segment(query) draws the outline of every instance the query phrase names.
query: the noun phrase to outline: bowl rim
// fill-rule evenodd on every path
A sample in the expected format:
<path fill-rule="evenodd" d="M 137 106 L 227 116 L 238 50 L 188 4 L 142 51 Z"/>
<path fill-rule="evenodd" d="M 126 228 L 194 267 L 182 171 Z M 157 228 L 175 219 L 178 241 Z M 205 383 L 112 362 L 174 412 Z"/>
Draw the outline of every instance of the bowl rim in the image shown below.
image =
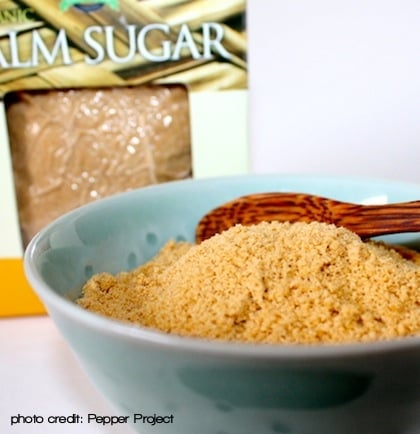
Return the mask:
<path fill-rule="evenodd" d="M 287 179 L 311 179 L 343 182 L 372 183 L 391 185 L 395 187 L 418 189 L 420 195 L 420 184 L 379 178 L 355 176 L 283 174 L 252 174 L 250 175 L 237 175 L 200 179 L 188 179 L 147 186 L 106 197 L 68 212 L 52 222 L 34 236 L 24 251 L 23 264 L 27 280 L 39 297 L 54 321 L 55 311 L 59 311 L 63 315 L 101 333 L 168 351 L 179 351 L 226 358 L 293 360 L 312 360 L 342 357 L 356 357 L 420 349 L 420 335 L 370 342 L 341 343 L 333 344 L 276 344 L 236 342 L 175 335 L 150 328 L 113 319 L 84 309 L 73 302 L 58 294 L 44 281 L 35 264 L 34 259 L 45 237 L 57 226 L 64 223 L 80 213 L 80 209 L 95 208 L 123 196 L 135 195 L 139 190 L 153 192 L 167 187 L 176 188 L 178 184 L 199 183 L 218 183 L 228 181 L 239 182 L 246 179 L 251 181 L 257 179 L 270 178 L 278 180 Z"/>

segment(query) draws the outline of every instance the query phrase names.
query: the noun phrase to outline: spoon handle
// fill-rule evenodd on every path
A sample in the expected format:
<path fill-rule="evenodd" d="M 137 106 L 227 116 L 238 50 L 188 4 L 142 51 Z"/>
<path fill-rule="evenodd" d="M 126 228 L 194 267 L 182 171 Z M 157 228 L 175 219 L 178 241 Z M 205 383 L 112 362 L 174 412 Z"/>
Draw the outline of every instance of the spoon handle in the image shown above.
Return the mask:
<path fill-rule="evenodd" d="M 386 204 L 387 205 L 353 205 L 351 213 L 351 206 L 340 216 L 337 208 L 336 213 L 336 218 L 334 222 L 337 226 L 342 226 L 354 231 L 362 237 L 368 237 L 398 233 L 415 232 L 420 231 L 420 201 L 414 201 L 410 202 Z"/>
<path fill-rule="evenodd" d="M 335 224 L 351 230 L 363 238 L 396 233 L 420 231 L 420 201 L 379 205 L 366 205 L 354 204 L 302 193 L 260 193 L 241 197 L 225 204 L 213 210 L 202 218 L 197 226 L 196 235 L 197 242 L 201 241 L 234 225 L 239 223 L 247 225 L 273 220 L 294 222 L 299 221 L 307 222 L 318 221 Z"/>

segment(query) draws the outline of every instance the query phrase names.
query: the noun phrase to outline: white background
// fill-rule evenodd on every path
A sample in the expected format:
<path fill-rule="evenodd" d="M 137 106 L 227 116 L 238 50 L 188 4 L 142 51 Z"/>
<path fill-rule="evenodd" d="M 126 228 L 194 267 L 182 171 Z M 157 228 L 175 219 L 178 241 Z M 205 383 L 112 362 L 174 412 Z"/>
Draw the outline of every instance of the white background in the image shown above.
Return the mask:
<path fill-rule="evenodd" d="M 415 0 L 251 0 L 248 2 L 250 45 L 250 85 L 252 164 L 253 170 L 259 172 L 303 172 L 373 176 L 420 182 L 420 2 Z"/>
<path fill-rule="evenodd" d="M 250 130 L 252 153 L 252 169 L 257 172 L 311 173 L 325 173 L 375 176 L 420 182 L 419 160 L 420 138 L 420 0 L 248 0 L 248 23 L 250 39 Z M 90 412 L 106 415 L 113 415 L 113 410 L 93 388 L 80 370 L 74 357 L 47 317 L 0 320 L 0 432 L 9 434 L 56 433 L 112 433 L 125 434 L 131 432 L 122 428 L 107 430 L 85 424 L 81 427 L 21 426 L 12 429 L 8 423 L 13 414 L 69 415 L 75 413 L 85 415 Z"/>

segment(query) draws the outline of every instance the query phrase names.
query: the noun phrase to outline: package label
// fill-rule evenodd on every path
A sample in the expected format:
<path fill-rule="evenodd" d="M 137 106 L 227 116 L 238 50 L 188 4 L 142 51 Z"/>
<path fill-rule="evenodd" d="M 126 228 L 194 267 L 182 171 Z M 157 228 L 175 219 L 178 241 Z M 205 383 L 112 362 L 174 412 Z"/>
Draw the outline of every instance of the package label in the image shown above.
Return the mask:
<path fill-rule="evenodd" d="M 22 267 L 22 255 L 27 243 L 37 230 L 69 209 L 117 192 L 150 184 L 192 177 L 220 176 L 247 172 L 249 151 L 247 130 L 248 100 L 246 16 L 246 2 L 242 0 L 108 0 L 98 1 L 72 0 L 18 1 L 0 1 L 0 158 L 0 187 L 5 203 L 0 219 L 0 267 L 8 280 L 7 290 L 0 290 L 0 316 L 44 312 L 43 307 L 25 283 Z M 125 180 L 122 168 L 135 180 L 130 184 Z"/>

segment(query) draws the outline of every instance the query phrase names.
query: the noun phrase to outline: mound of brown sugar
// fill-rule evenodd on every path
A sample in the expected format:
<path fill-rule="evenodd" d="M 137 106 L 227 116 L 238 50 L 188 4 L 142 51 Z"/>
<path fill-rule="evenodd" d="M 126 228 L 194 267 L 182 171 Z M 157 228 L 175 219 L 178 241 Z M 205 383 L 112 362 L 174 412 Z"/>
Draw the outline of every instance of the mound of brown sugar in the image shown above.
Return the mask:
<path fill-rule="evenodd" d="M 23 242 L 25 246 L 33 235 L 53 220 L 74 208 L 110 195 L 146 185 L 190 177 L 192 170 L 188 94 L 186 88 L 180 85 L 156 86 L 137 86 L 21 91 L 9 94 L 5 101 L 19 218 Z"/>
<path fill-rule="evenodd" d="M 131 272 L 124 272 L 114 276 L 106 273 L 94 276 L 86 283 L 79 303 L 83 307 L 116 319 L 154 328 L 168 333 L 212 339 L 253 342 L 278 343 L 326 343 L 363 342 L 420 334 L 420 265 L 414 261 L 419 257 L 412 252 L 412 260 L 405 259 L 397 250 L 373 241 L 364 242 L 355 234 L 345 229 L 321 223 L 285 223 L 271 222 L 246 227 L 238 225 L 197 245 L 169 242 L 155 259 Z"/>

